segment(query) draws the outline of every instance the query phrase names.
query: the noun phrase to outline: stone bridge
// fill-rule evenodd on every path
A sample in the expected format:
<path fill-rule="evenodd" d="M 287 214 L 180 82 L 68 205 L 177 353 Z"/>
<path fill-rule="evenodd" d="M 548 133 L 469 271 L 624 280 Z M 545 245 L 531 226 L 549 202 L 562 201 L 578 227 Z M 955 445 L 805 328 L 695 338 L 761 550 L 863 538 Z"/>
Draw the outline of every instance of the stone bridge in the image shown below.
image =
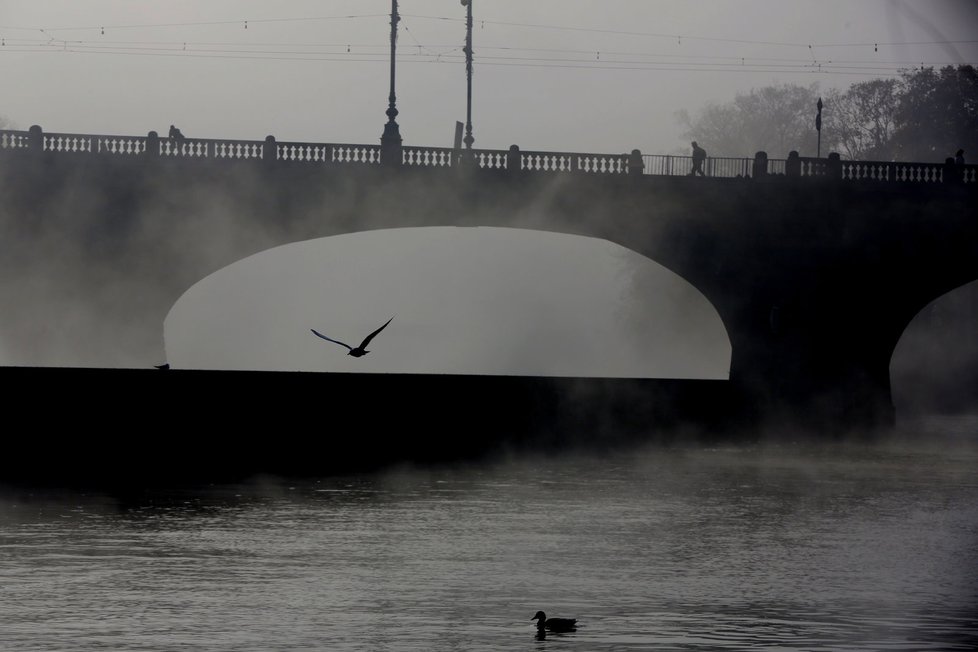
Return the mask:
<path fill-rule="evenodd" d="M 0 184 L 4 216 L 4 273 L 8 279 L 44 279 L 72 287 L 74 305 L 96 306 L 113 338 L 58 333 L 74 351 L 91 351 L 93 367 L 98 356 L 127 354 L 121 365 L 147 366 L 158 360 L 163 318 L 178 295 L 203 276 L 252 253 L 287 242 L 368 229 L 438 225 L 518 227 L 605 238 L 663 264 L 696 286 L 718 310 L 733 345 L 729 384 L 738 398 L 740 417 L 859 425 L 887 423 L 893 419 L 888 362 L 910 319 L 935 298 L 978 277 L 977 166 L 789 158 L 713 159 L 706 164 L 707 178 L 689 177 L 690 159 L 640 154 L 597 154 L 403 147 L 398 161 L 382 161 L 380 146 L 191 139 L 53 134 L 34 128 L 28 132 L 0 131 Z M 22 317 L 4 317 L 2 335 L 15 344 L 32 323 L 64 317 L 50 311 L 51 301 L 28 295 L 14 308 Z"/>

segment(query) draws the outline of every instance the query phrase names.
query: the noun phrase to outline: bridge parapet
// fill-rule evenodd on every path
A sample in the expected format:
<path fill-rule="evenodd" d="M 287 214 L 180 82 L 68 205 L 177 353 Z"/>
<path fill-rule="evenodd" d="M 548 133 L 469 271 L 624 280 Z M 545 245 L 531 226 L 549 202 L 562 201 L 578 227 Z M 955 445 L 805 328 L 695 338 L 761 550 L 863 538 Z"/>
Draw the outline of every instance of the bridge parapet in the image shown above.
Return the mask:
<path fill-rule="evenodd" d="M 381 147 L 377 145 L 355 145 L 291 142 L 275 143 L 274 138 L 269 137 L 268 141 L 276 145 L 270 150 L 266 150 L 265 159 L 298 163 L 323 164 L 379 164 L 381 159 Z"/>
<path fill-rule="evenodd" d="M 64 133 L 46 133 L 35 125 L 30 131 L 0 130 L 0 152 L 40 151 L 55 154 L 102 155 L 127 157 L 146 156 L 172 159 L 257 160 L 306 164 L 381 165 L 381 145 L 292 142 L 277 142 L 271 135 L 265 141 L 188 138 L 162 138 L 152 131 L 146 136 L 92 135 Z M 403 146 L 402 164 L 409 167 L 450 168 L 470 162 L 476 169 L 518 172 L 581 173 L 604 175 L 621 175 L 635 173 L 657 176 L 688 176 L 692 170 L 692 157 L 677 155 L 643 155 L 639 152 L 614 154 L 536 151 L 523 151 L 514 146 L 508 150 L 459 150 L 443 147 Z M 764 166 L 758 166 L 758 157 L 708 157 L 703 166 L 706 177 L 729 178 L 760 176 L 833 177 L 848 181 L 869 180 L 887 182 L 978 184 L 978 165 L 957 166 L 946 163 L 862 161 L 841 160 L 836 154 L 826 158 L 800 157 L 793 153 L 788 159 L 764 159 Z M 639 170 L 634 161 L 639 156 L 643 165 Z"/>
<path fill-rule="evenodd" d="M 0 130 L 0 149 L 5 150 L 28 149 L 29 145 L 29 135 L 27 131 Z"/>
<path fill-rule="evenodd" d="M 185 138 L 178 140 L 167 138 L 160 138 L 158 156 L 173 158 L 201 158 L 234 160 L 261 159 L 263 155 L 262 141 L 245 141 Z"/>
<path fill-rule="evenodd" d="M 883 181 L 905 181 L 927 183 L 939 183 L 952 180 L 964 183 L 976 183 L 976 166 L 952 166 L 948 169 L 947 164 L 907 162 L 843 161 L 842 166 L 842 178 L 849 180 L 869 179 Z M 949 175 L 960 175 L 959 178 L 945 178 Z"/>

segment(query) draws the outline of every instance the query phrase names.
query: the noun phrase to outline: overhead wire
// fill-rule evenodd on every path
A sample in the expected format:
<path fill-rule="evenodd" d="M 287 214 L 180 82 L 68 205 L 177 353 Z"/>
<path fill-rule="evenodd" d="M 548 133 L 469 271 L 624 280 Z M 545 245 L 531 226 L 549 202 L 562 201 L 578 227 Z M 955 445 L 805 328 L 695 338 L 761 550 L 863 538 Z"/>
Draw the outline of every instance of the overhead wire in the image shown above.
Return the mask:
<path fill-rule="evenodd" d="M 636 31 L 575 27 L 504 21 L 480 20 L 481 24 L 526 28 L 675 39 L 681 44 L 681 39 L 767 46 L 807 48 L 810 59 L 771 57 L 634 52 L 504 46 L 480 46 L 480 65 L 608 70 L 658 70 L 725 72 L 818 72 L 826 74 L 894 75 L 908 66 L 925 65 L 924 61 L 882 62 L 878 60 L 817 60 L 814 47 L 873 47 L 877 53 L 879 45 L 928 45 L 978 43 L 974 40 L 923 41 L 901 43 L 829 43 L 807 44 L 760 40 L 721 38 Z M 69 39 L 57 38 L 51 32 L 98 30 L 104 36 L 105 29 L 166 28 L 197 26 L 243 25 L 250 23 L 278 23 L 370 18 L 389 18 L 389 13 L 206 21 L 196 21 L 79 27 L 34 28 L 2 26 L 0 30 L 40 31 L 47 39 L 4 39 L 0 52 L 52 52 L 141 56 L 179 56 L 202 58 L 356 62 L 387 60 L 387 45 L 358 44 L 355 57 L 352 43 L 258 43 L 191 41 L 121 41 Z M 461 23 L 464 19 L 445 16 L 401 14 L 403 31 L 414 41 L 414 45 L 398 53 L 398 58 L 420 63 L 441 63 L 460 60 L 462 47 L 425 45 L 414 34 L 402 18 L 434 20 Z M 502 56 L 491 52 L 564 54 L 570 56 Z M 952 65 L 948 62 L 933 61 L 927 65 Z"/>
<path fill-rule="evenodd" d="M 856 47 L 946 45 L 978 44 L 978 39 L 942 39 L 923 41 L 872 41 L 839 43 L 827 42 L 795 42 L 706 36 L 674 33 L 611 29 L 480 19 L 480 24 L 554 31 L 562 31 L 660 38 L 679 41 L 683 39 L 694 41 L 805 48 L 824 47 Z M 142 29 L 275 23 L 307 22 L 371 18 L 388 18 L 390 14 L 386 13 L 358 14 L 264 18 L 242 18 L 207 21 L 193 21 L 125 24 L 104 24 L 84 26 L 38 27 L 0 26 L 0 29 L 51 32 L 78 31 L 98 31 L 122 29 Z M 464 23 L 466 19 L 457 17 L 399 13 L 400 17 L 449 22 Z"/>
<path fill-rule="evenodd" d="M 531 68 L 576 69 L 599 70 L 749 73 L 810 73 L 817 72 L 844 75 L 896 76 L 899 72 L 898 68 L 879 66 L 874 67 L 845 65 L 820 64 L 816 70 L 811 63 L 779 64 L 774 63 L 754 64 L 685 62 L 623 61 L 608 60 L 588 61 L 555 58 L 551 59 L 517 57 L 502 57 L 482 56 L 479 65 Z M 248 51 L 220 50 L 214 51 L 152 48 L 116 50 L 102 46 L 85 47 L 74 44 L 52 47 L 38 47 L 18 51 L 41 52 L 63 52 L 79 54 L 119 56 L 148 56 L 220 59 L 354 63 L 387 63 L 389 54 L 379 51 L 375 54 L 361 53 L 352 56 L 345 53 L 314 53 L 294 51 Z M 402 63 L 439 64 L 455 64 L 464 60 L 461 55 L 420 55 L 413 53 L 402 53 L 397 56 Z"/>

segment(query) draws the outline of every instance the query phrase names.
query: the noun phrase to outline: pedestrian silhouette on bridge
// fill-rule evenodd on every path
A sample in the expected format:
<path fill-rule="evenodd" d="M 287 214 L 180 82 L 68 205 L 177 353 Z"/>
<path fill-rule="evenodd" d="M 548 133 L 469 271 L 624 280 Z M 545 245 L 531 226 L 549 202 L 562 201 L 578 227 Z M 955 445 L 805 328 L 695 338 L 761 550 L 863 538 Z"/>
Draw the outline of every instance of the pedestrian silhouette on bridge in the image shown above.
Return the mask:
<path fill-rule="evenodd" d="M 184 137 L 180 130 L 171 124 L 168 134 L 169 138 L 179 141 L 183 141 Z"/>
<path fill-rule="evenodd" d="M 688 176 L 693 176 L 698 173 L 701 176 L 705 176 L 702 167 L 707 155 L 705 149 L 699 147 L 696 141 L 692 141 L 692 170 Z"/>
<path fill-rule="evenodd" d="M 964 150 L 960 149 L 956 151 L 955 160 L 955 164 L 959 166 L 965 165 Z"/>

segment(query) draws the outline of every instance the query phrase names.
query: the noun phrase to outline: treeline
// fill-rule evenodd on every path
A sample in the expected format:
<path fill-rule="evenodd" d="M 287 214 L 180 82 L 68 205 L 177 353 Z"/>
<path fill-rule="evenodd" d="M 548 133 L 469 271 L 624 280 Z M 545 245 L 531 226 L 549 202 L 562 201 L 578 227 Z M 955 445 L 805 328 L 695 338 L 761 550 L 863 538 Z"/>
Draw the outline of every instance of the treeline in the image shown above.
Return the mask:
<path fill-rule="evenodd" d="M 822 157 L 833 151 L 848 159 L 867 160 L 913 160 L 925 162 L 941 162 L 962 148 L 974 163 L 978 160 L 978 71 L 971 65 L 940 68 L 916 68 L 903 71 L 898 78 L 878 79 L 855 83 L 844 89 L 830 89 L 822 96 L 817 83 L 806 87 L 793 84 L 772 85 L 737 95 L 731 102 L 710 104 L 694 115 L 683 109 L 676 116 L 685 130 L 684 137 L 705 146 L 711 156 L 751 156 L 758 151 L 765 151 L 773 158 L 782 158 L 795 149 L 803 156 L 815 156 L 818 148 L 818 133 L 815 128 L 816 104 L 820 96 L 823 102 L 820 150 Z"/>

